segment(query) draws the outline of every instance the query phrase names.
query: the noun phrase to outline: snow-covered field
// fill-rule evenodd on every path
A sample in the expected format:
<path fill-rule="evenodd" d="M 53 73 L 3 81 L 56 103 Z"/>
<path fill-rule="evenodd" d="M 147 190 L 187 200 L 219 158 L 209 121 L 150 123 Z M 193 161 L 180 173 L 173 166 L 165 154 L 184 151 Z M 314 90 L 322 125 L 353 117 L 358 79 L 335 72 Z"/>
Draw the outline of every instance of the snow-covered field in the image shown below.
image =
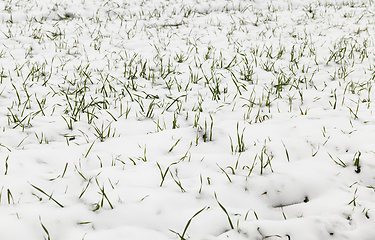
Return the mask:
<path fill-rule="evenodd" d="M 375 240 L 375 118 L 373 111 L 375 72 L 375 3 L 371 0 L 304 1 L 300 0 L 247 1 L 171 0 L 84 0 L 80 1 L 52 0 L 7 0 L 0 3 L 0 239 L 99 240 L 191 239 L 195 240 L 244 239 L 322 240 L 329 239 Z"/>

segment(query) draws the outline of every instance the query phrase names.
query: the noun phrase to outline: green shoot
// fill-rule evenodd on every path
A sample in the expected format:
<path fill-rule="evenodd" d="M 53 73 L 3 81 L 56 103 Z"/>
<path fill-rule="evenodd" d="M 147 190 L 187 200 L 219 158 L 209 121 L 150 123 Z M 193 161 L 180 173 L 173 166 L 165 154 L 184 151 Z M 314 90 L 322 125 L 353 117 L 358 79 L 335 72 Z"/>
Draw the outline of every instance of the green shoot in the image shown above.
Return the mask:
<path fill-rule="evenodd" d="M 356 168 L 355 172 L 358 173 L 362 172 L 361 171 L 361 167 L 359 162 L 361 154 L 361 152 L 359 151 L 357 152 L 356 152 L 353 158 L 354 164 L 354 165 Z"/>
<path fill-rule="evenodd" d="M 194 218 L 206 209 L 208 207 L 205 207 L 201 209 L 197 212 L 190 218 L 185 226 L 185 227 L 182 234 L 180 234 L 170 229 L 170 231 L 176 234 L 180 239 L 181 240 L 186 240 L 185 235 L 189 226 L 190 226 L 191 222 L 193 219 Z"/>
<path fill-rule="evenodd" d="M 4 175 L 7 175 L 8 171 L 8 164 L 9 154 L 6 158 L 5 163 L 5 171 Z"/>
<path fill-rule="evenodd" d="M 217 164 L 216 164 L 224 174 L 225 174 L 229 181 L 230 182 L 232 183 L 232 181 L 227 172 Z"/>
<path fill-rule="evenodd" d="M 95 142 L 94 140 L 88 149 L 85 155 L 84 154 L 84 158 L 87 158 Z"/>
<path fill-rule="evenodd" d="M 46 193 L 46 192 L 34 185 L 30 183 L 29 183 L 31 186 L 40 192 L 45 195 L 50 199 L 48 200 L 51 200 L 56 203 L 59 207 L 63 208 L 65 207 L 52 197 L 52 194 L 50 194 L 50 195 Z"/>
<path fill-rule="evenodd" d="M 169 170 L 172 165 L 178 164 L 178 162 L 174 162 L 169 165 L 163 173 L 163 171 L 161 167 L 157 161 L 156 163 L 159 169 L 161 176 L 162 179 L 160 185 L 161 188 L 165 180 L 167 173 L 171 170 Z"/>
<path fill-rule="evenodd" d="M 174 144 L 168 151 L 168 153 L 172 152 L 174 148 L 175 148 L 182 138 L 181 138 L 177 140 Z"/>
<path fill-rule="evenodd" d="M 216 193 L 214 193 L 214 196 L 217 202 L 220 207 L 224 212 L 226 215 L 228 219 L 229 224 L 231 229 L 234 229 L 234 227 L 230 217 L 226 209 L 218 200 Z"/>
<path fill-rule="evenodd" d="M 51 238 L 49 232 L 45 226 L 42 222 L 40 215 L 39 217 L 40 223 L 42 227 L 42 228 L 47 235 L 47 239 L 45 236 L 44 239 L 47 240 L 51 240 Z"/>
<path fill-rule="evenodd" d="M 288 151 L 283 141 L 282 143 L 284 147 L 287 159 L 288 162 L 290 162 L 289 152 Z"/>
<path fill-rule="evenodd" d="M 97 179 L 95 179 L 100 191 L 99 194 L 102 195 L 102 198 L 99 205 L 99 203 L 97 204 L 101 207 L 105 206 L 104 205 L 104 198 L 107 201 L 111 209 L 115 209 L 114 208 L 109 199 L 106 193 L 105 194 L 104 183 L 102 187 L 101 188 Z"/>
<path fill-rule="evenodd" d="M 182 184 L 178 176 L 178 172 L 176 168 L 175 170 L 176 174 L 175 174 L 176 176 L 174 177 L 171 171 L 169 171 L 171 176 L 174 181 L 178 186 L 180 188 L 181 192 L 186 192 L 186 191 L 182 186 Z"/>
<path fill-rule="evenodd" d="M 233 142 L 231 137 L 229 136 L 231 144 L 231 149 L 232 153 L 238 152 L 239 153 L 246 151 L 246 147 L 243 138 L 244 138 L 244 134 L 245 128 L 243 129 L 241 133 L 240 134 L 239 127 L 239 123 L 237 123 L 237 146 L 234 147 Z"/>
<path fill-rule="evenodd" d="M 11 204 L 11 201 L 13 205 L 14 203 L 14 199 L 12 194 L 10 190 L 11 189 L 7 189 L 7 194 L 8 204 Z"/>
<path fill-rule="evenodd" d="M 346 163 L 344 163 L 341 159 L 337 157 L 338 161 L 333 158 L 331 154 L 327 152 L 329 156 L 334 162 L 335 163 L 340 166 L 345 168 L 346 167 L 347 167 Z"/>

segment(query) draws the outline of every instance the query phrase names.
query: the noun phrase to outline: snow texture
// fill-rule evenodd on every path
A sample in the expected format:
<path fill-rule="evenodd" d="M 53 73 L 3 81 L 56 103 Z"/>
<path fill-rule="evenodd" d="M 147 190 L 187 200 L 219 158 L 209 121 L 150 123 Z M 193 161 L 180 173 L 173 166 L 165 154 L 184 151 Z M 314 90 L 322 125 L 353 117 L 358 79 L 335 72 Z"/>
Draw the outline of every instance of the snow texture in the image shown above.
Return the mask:
<path fill-rule="evenodd" d="M 375 240 L 375 119 L 372 102 L 374 98 L 375 8 L 373 1 L 357 0 L 318 1 L 204 0 L 84 0 L 80 1 L 66 0 L 0 1 L 0 240 L 40 239 L 130 240 L 163 239 L 222 240 L 226 239 L 343 240 Z"/>

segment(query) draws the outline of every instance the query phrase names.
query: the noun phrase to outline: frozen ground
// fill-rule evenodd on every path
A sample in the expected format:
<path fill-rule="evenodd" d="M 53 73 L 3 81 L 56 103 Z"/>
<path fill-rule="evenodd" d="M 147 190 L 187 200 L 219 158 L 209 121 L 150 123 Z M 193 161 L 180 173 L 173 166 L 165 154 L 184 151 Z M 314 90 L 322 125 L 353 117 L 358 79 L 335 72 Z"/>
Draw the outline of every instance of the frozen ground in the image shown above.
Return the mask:
<path fill-rule="evenodd" d="M 100 1 L 11 0 L 0 2 L 0 239 L 96 240 L 191 239 L 197 240 L 230 239 L 341 240 L 348 239 L 375 240 L 375 118 L 373 111 L 375 72 L 374 57 L 375 3 L 368 1 L 280 1 L 198 1 L 188 0 Z"/>

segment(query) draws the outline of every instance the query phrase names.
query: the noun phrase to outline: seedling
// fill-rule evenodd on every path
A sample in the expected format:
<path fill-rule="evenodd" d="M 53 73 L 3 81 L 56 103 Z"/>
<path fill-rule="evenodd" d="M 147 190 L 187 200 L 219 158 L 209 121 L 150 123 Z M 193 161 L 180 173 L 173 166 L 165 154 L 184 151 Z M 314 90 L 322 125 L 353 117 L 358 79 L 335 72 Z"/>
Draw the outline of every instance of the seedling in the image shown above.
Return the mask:
<path fill-rule="evenodd" d="M 201 209 L 197 212 L 190 218 L 185 226 L 185 227 L 182 234 L 180 234 L 176 232 L 173 230 L 169 229 L 169 230 L 177 235 L 180 239 L 181 240 L 186 240 L 185 235 L 189 226 L 190 226 L 191 222 L 193 219 L 194 218 L 202 212 L 208 208 L 206 207 L 205 207 Z"/>
<path fill-rule="evenodd" d="M 46 144 L 50 143 L 49 142 L 47 138 L 46 137 L 43 132 L 40 134 L 40 137 L 35 131 L 34 133 L 37 139 L 39 144 L 44 144 L 42 143 Z"/>
<path fill-rule="evenodd" d="M 232 181 L 227 172 L 217 164 L 216 164 L 224 174 L 225 174 L 229 181 L 230 182 L 232 183 Z"/>
<path fill-rule="evenodd" d="M 191 157 L 191 156 L 190 152 L 189 152 L 192 146 L 192 142 L 191 142 L 188 149 L 185 153 L 180 159 L 180 161 L 185 161 L 183 160 L 188 159 L 189 162 Z"/>
<path fill-rule="evenodd" d="M 80 199 L 84 194 L 88 188 L 90 184 L 92 179 L 90 178 L 87 183 L 86 185 L 81 192 L 78 198 Z"/>
<path fill-rule="evenodd" d="M 181 101 L 180 98 L 187 97 L 187 96 L 188 95 L 184 94 L 176 98 L 175 99 L 169 96 L 166 97 L 173 100 L 167 107 L 163 112 L 166 111 L 168 111 L 173 104 L 175 103 L 179 103 Z"/>
<path fill-rule="evenodd" d="M 199 77 L 198 73 L 193 72 L 193 71 L 190 65 L 189 64 L 189 69 L 190 73 L 189 78 L 189 82 L 193 83 L 194 84 L 198 84 L 198 83 L 202 78 L 203 77 Z"/>
<path fill-rule="evenodd" d="M 283 141 L 282 143 L 284 147 L 285 151 L 285 152 L 287 159 L 288 162 L 290 162 L 289 152 L 288 151 Z"/>
<path fill-rule="evenodd" d="M 13 125 L 13 129 L 14 129 L 18 127 L 21 127 L 23 132 L 26 129 L 24 128 L 28 128 L 32 127 L 31 123 L 31 119 L 32 119 L 30 114 L 25 116 L 21 119 L 16 115 L 18 114 L 14 114 L 10 108 L 8 106 L 8 110 L 10 114 L 7 114 L 8 120 L 8 122 L 9 126 L 11 122 L 15 123 L 14 127 Z M 22 115 L 21 116 L 22 118 Z"/>
<path fill-rule="evenodd" d="M 96 177 L 96 183 L 99 188 L 100 192 L 98 192 L 102 197 L 100 203 L 97 204 L 101 207 L 105 206 L 104 205 L 104 198 L 107 201 L 111 209 L 115 209 L 114 208 L 109 199 L 106 193 L 104 187 L 104 183 L 101 188 L 101 186 L 100 186 L 98 181 Z"/>
<path fill-rule="evenodd" d="M 143 117 L 153 119 L 154 117 L 154 107 L 158 105 L 155 103 L 155 99 L 154 99 L 149 103 L 149 107 L 148 105 L 146 112 L 143 106 L 143 102 L 141 101 L 137 101 L 139 104 L 141 109 L 140 113 Z"/>
<path fill-rule="evenodd" d="M 370 209 L 368 209 L 364 208 L 362 211 L 363 214 L 364 212 L 365 217 L 368 219 L 370 219 L 370 217 L 369 213 Z"/>
<path fill-rule="evenodd" d="M 180 128 L 179 127 L 179 126 L 177 122 L 178 120 L 178 113 L 176 112 L 174 112 L 173 117 L 172 125 L 172 129 Z"/>
<path fill-rule="evenodd" d="M 45 236 L 44 239 L 47 240 L 51 240 L 51 238 L 49 232 L 45 226 L 42 222 L 40 215 L 39 217 L 40 223 L 44 232 L 47 234 L 47 239 Z"/>
<path fill-rule="evenodd" d="M 94 140 L 88 149 L 85 155 L 84 154 L 84 158 L 87 158 L 95 142 Z"/>
<path fill-rule="evenodd" d="M 258 154 L 257 153 L 254 157 L 254 159 L 251 167 L 247 166 L 244 166 L 243 169 L 247 168 L 249 169 L 249 173 L 248 173 L 247 177 L 249 177 L 253 171 L 255 167 L 257 158 L 258 158 Z"/>
<path fill-rule="evenodd" d="M 256 214 L 255 210 L 251 209 L 247 211 L 244 218 L 245 222 L 247 220 L 249 212 L 252 211 L 253 211 L 254 216 L 256 220 L 259 220 L 257 213 Z"/>
<path fill-rule="evenodd" d="M 78 170 L 77 165 L 75 165 L 75 172 L 76 170 L 78 174 L 86 181 L 88 181 L 88 179 L 84 176 L 82 172 Z"/>
<path fill-rule="evenodd" d="M 182 186 L 182 184 L 178 176 L 178 172 L 176 168 L 175 171 L 175 176 L 173 176 L 172 172 L 169 170 L 171 176 L 174 181 L 178 186 L 180 188 L 181 192 L 186 192 L 186 191 Z"/>
<path fill-rule="evenodd" d="M 361 152 L 359 151 L 357 152 L 356 152 L 353 158 L 354 164 L 354 165 L 356 168 L 355 172 L 358 173 L 362 172 L 361 171 L 361 168 L 359 160 L 360 160 Z"/>
<path fill-rule="evenodd" d="M 111 128 L 111 126 L 112 122 L 109 122 L 108 125 L 105 126 L 103 122 L 100 127 L 93 123 L 93 127 L 96 133 L 94 135 L 102 142 L 104 142 L 105 139 L 110 137 L 114 137 L 115 135 L 116 129 Z"/>
<path fill-rule="evenodd" d="M 231 229 L 234 229 L 234 227 L 230 217 L 226 209 L 218 200 L 216 193 L 214 193 L 214 196 L 217 202 L 220 207 L 224 212 L 226 215 Z"/>
<path fill-rule="evenodd" d="M 203 181 L 202 174 L 200 174 L 200 187 L 198 193 L 201 194 L 203 185 Z"/>
<path fill-rule="evenodd" d="M 247 91 L 246 85 L 240 82 L 237 78 L 235 74 L 231 71 L 230 71 L 232 78 L 232 80 L 236 88 L 239 95 L 243 95 L 242 94 L 241 90 Z"/>
<path fill-rule="evenodd" d="M 210 119 L 211 121 L 209 126 L 208 128 L 207 120 L 205 120 L 204 128 L 203 139 L 204 142 L 211 141 L 213 141 L 213 118 L 211 114 L 210 115 Z"/>
<path fill-rule="evenodd" d="M 56 203 L 59 207 L 63 208 L 65 207 L 52 197 L 52 194 L 50 194 L 50 195 L 45 192 L 45 191 L 34 185 L 30 183 L 29 183 L 31 186 L 40 192 L 45 195 L 50 199 L 48 200 L 51 200 Z"/>
<path fill-rule="evenodd" d="M 144 162 L 147 162 L 147 156 L 146 152 L 147 152 L 146 148 L 146 144 L 143 151 L 143 156 L 138 158 L 137 159 Z"/>
<path fill-rule="evenodd" d="M 254 82 L 254 78 L 255 72 L 251 61 L 250 63 L 249 60 L 247 57 L 243 57 L 243 61 L 244 65 L 240 70 L 240 79 L 244 81 L 249 82 L 251 84 L 255 83 Z"/>
<path fill-rule="evenodd" d="M 286 216 L 283 209 L 283 207 L 281 204 L 280 209 L 281 209 L 284 220 L 287 220 Z"/>
<path fill-rule="evenodd" d="M 170 167 L 174 165 L 180 163 L 178 162 L 174 162 L 169 165 L 163 173 L 163 171 L 161 167 L 157 161 L 156 163 L 159 169 L 161 175 L 162 181 L 161 179 L 160 187 L 162 187 L 165 180 L 167 174 L 170 170 Z"/>
<path fill-rule="evenodd" d="M 346 163 L 344 163 L 341 159 L 337 157 L 337 160 L 334 159 L 331 154 L 327 152 L 329 156 L 334 162 L 335 163 L 340 166 L 345 168 L 346 167 L 347 167 Z"/>
<path fill-rule="evenodd" d="M 264 170 L 268 165 L 270 169 L 272 173 L 273 172 L 273 168 L 272 167 L 271 162 L 274 156 L 273 156 L 272 152 L 269 153 L 267 149 L 266 143 L 266 139 L 264 145 L 265 146 L 263 146 L 259 155 L 258 154 L 258 158 L 260 162 L 260 174 L 262 175 L 264 171 Z"/>
<path fill-rule="evenodd" d="M 14 199 L 12 194 L 10 190 L 11 189 L 7 189 L 7 194 L 8 204 L 12 204 L 10 203 L 14 204 Z"/>
<path fill-rule="evenodd" d="M 73 130 L 73 120 L 70 118 L 68 119 L 61 115 L 61 116 L 64 120 L 65 121 L 67 126 L 69 130 Z"/>
<path fill-rule="evenodd" d="M 171 145 L 173 146 L 168 150 L 168 153 L 172 152 L 174 148 L 175 148 L 182 138 L 178 139 L 174 144 L 175 145 Z"/>
<path fill-rule="evenodd" d="M 358 188 L 356 188 L 354 192 L 354 194 L 353 199 L 347 204 L 349 205 L 353 204 L 354 207 L 358 206 L 357 205 L 356 199 L 358 198 L 357 192 Z"/>
<path fill-rule="evenodd" d="M 246 147 L 243 138 L 244 138 L 244 134 L 245 128 L 242 129 L 242 132 L 239 131 L 239 123 L 237 123 L 237 145 L 235 146 L 234 147 L 232 139 L 229 135 L 231 145 L 231 149 L 232 153 L 236 153 L 236 152 L 240 153 L 246 151 Z"/>
<path fill-rule="evenodd" d="M 182 63 L 186 61 L 187 60 L 189 56 L 187 56 L 182 52 L 178 53 L 175 53 L 175 57 L 174 58 L 178 63 Z"/>
<path fill-rule="evenodd" d="M 62 175 L 61 173 L 61 178 L 63 178 L 65 176 L 68 165 L 68 164 L 67 162 L 64 168 Z"/>
<path fill-rule="evenodd" d="M 9 155 L 8 155 L 5 160 L 5 171 L 4 175 L 7 175 L 8 171 L 8 167 L 10 167 L 8 165 Z"/>

